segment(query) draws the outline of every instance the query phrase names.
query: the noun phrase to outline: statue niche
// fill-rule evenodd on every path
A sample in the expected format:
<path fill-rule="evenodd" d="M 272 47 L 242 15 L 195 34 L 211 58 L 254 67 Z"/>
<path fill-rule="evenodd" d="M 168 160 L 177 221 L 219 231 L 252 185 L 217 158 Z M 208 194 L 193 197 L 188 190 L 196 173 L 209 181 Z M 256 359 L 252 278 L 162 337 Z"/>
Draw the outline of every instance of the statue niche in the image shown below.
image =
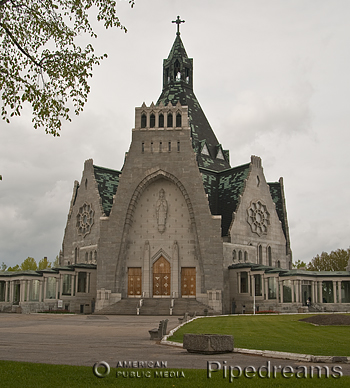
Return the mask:
<path fill-rule="evenodd" d="M 166 226 L 166 221 L 168 209 L 168 204 L 165 198 L 165 192 L 162 188 L 159 192 L 159 199 L 157 200 L 156 207 L 156 214 L 158 227 L 158 231 L 162 234 L 165 230 Z"/>

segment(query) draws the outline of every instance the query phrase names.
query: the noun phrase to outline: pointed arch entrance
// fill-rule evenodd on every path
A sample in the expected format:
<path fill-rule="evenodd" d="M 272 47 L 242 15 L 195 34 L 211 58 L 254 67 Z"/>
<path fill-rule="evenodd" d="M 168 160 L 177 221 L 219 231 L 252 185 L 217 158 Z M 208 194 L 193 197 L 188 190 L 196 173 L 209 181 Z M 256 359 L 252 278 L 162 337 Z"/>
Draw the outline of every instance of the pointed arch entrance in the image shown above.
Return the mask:
<path fill-rule="evenodd" d="M 169 262 L 161 255 L 153 264 L 153 296 L 156 297 L 166 296 L 170 296 L 171 290 L 171 267 Z"/>

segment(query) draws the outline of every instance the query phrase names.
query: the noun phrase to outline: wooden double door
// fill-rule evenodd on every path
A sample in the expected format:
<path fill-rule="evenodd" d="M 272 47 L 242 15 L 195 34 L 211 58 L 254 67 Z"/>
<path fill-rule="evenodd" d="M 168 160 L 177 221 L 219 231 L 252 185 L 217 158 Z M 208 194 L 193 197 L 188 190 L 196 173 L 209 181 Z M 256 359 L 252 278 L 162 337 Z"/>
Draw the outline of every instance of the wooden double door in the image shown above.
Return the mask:
<path fill-rule="evenodd" d="M 171 292 L 171 267 L 169 262 L 162 256 L 153 264 L 153 296 L 157 297 L 158 296 L 170 296 Z"/>

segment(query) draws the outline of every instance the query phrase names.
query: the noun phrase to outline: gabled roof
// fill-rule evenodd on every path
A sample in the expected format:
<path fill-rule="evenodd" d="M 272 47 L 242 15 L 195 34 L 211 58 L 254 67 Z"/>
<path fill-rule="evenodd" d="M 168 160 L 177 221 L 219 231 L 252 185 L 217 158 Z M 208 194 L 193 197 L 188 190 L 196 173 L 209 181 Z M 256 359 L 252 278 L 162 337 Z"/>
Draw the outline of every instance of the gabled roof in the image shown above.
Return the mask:
<path fill-rule="evenodd" d="M 222 217 L 221 225 L 222 231 L 222 236 L 227 236 L 230 225 L 232 221 L 232 215 L 237 209 L 239 203 L 240 197 L 243 193 L 245 182 L 248 176 L 250 169 L 250 163 L 242 165 L 219 172 L 213 171 L 208 169 L 200 168 L 201 173 L 205 190 L 208 197 L 210 209 L 213 215 L 221 215 Z"/>
<path fill-rule="evenodd" d="M 95 179 L 98 185 L 98 189 L 99 193 L 102 203 L 102 207 L 104 212 L 106 216 L 109 216 L 113 203 L 113 198 L 116 193 L 118 186 L 119 182 L 119 178 L 122 173 L 119 171 L 97 166 L 93 165 L 94 171 Z"/>

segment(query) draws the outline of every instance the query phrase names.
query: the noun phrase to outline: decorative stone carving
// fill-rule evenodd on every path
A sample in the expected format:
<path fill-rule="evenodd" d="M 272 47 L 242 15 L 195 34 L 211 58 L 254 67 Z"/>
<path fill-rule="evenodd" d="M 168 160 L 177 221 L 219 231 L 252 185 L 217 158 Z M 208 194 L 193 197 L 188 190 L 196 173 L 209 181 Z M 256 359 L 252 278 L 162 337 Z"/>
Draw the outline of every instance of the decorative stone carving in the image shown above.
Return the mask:
<path fill-rule="evenodd" d="M 252 201 L 247 211 L 248 216 L 247 221 L 250 226 L 252 231 L 260 236 L 267 233 L 268 229 L 268 225 L 270 224 L 270 215 L 265 204 L 261 203 L 263 202 L 259 200 L 255 202 Z"/>
<path fill-rule="evenodd" d="M 83 236 L 84 237 L 89 233 L 91 232 L 91 228 L 94 222 L 94 211 L 91 204 L 84 203 L 84 205 L 83 206 L 79 208 L 79 211 L 77 215 L 77 221 L 76 225 L 78 232 L 78 234 Z"/>
<path fill-rule="evenodd" d="M 162 188 L 159 192 L 159 199 L 157 200 L 156 207 L 156 213 L 158 226 L 158 230 L 161 234 L 165 231 L 166 225 L 166 221 L 168 209 L 168 204 L 165 198 L 165 192 Z"/>

